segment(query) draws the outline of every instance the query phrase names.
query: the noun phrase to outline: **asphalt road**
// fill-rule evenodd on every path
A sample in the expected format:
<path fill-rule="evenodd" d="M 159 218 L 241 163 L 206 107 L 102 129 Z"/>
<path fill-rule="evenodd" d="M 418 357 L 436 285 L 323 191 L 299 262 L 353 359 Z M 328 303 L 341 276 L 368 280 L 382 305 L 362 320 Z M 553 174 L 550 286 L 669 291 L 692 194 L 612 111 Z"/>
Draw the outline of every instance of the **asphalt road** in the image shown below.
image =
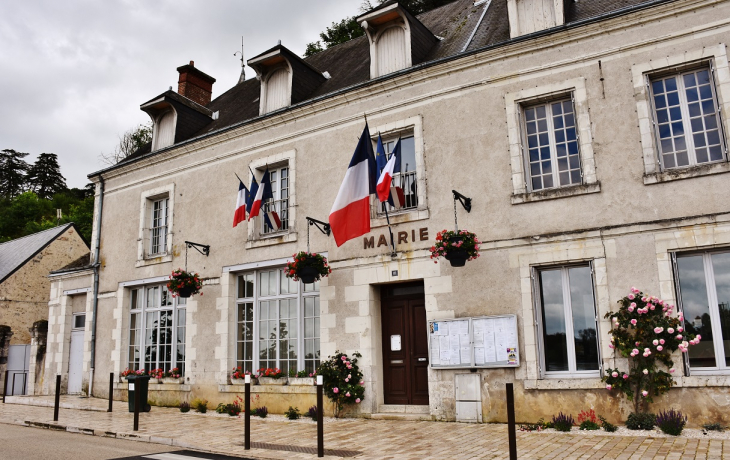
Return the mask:
<path fill-rule="evenodd" d="M 109 438 L 11 425 L 0 424 L 0 459 L 5 460 L 34 460 L 38 459 L 61 460 L 109 460 L 114 459 L 177 460 L 194 459 L 225 460 L 234 458 L 203 453 L 187 451 L 157 444 Z"/>

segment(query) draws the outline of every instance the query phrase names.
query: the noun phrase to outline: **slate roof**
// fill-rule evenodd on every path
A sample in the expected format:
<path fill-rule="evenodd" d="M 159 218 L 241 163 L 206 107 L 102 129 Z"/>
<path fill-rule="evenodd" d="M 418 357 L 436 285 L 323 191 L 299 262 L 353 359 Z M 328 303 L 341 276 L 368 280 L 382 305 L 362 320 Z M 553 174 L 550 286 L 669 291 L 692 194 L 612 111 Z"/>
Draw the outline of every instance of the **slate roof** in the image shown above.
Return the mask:
<path fill-rule="evenodd" d="M 67 230 L 68 228 L 73 227 L 73 223 L 66 224 L 0 244 L 0 284 L 10 276 Z"/>
<path fill-rule="evenodd" d="M 493 0 L 474 7 L 474 0 L 456 0 L 448 4 L 417 16 L 419 21 L 441 40 L 433 46 L 423 62 L 413 68 L 430 65 L 437 61 L 490 48 L 506 45 L 516 39 L 510 39 L 507 0 Z M 319 86 L 306 101 L 292 105 L 297 106 L 369 83 L 370 56 L 367 37 L 363 36 L 329 48 L 303 60 L 320 71 L 329 73 L 331 77 Z M 259 116 L 260 82 L 253 77 L 234 86 L 209 103 L 206 108 L 219 113 L 219 117 L 197 132 L 191 132 L 183 141 L 202 136 L 259 118 L 264 118 L 270 114 Z M 565 25 L 519 38 L 528 40 L 530 36 L 558 31 L 575 24 L 615 12 L 629 11 L 633 7 L 645 7 L 677 0 L 599 0 L 579 1 L 565 0 Z M 151 149 L 149 143 L 123 161 L 125 163 L 150 154 Z M 377 78 L 380 83 L 409 69 Z M 273 113 L 289 110 L 291 106 L 277 110 Z M 390 1 L 376 8 L 383 7 L 395 2 Z M 168 149 L 161 149 L 153 154 L 164 152 Z M 179 143 L 168 148 L 175 148 Z"/>

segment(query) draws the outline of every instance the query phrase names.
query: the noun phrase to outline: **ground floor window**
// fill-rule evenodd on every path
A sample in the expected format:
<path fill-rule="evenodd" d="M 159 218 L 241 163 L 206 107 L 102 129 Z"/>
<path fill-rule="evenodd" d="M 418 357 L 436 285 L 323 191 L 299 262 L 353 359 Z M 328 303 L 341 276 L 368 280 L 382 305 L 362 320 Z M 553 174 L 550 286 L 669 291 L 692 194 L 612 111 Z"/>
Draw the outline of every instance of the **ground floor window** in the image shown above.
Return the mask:
<path fill-rule="evenodd" d="M 185 356 L 185 299 L 172 297 L 163 284 L 132 289 L 131 293 L 129 337 L 129 368 L 134 370 L 143 369 L 147 370 L 160 368 L 166 371 L 178 367 L 184 376 Z"/>
<path fill-rule="evenodd" d="M 689 348 L 688 354 L 689 366 L 693 373 L 730 373 L 730 252 L 707 252 L 674 256 L 678 283 L 679 305 L 684 314 L 685 335 L 701 335 L 700 343 Z"/>
<path fill-rule="evenodd" d="M 558 267 L 536 270 L 536 280 L 538 284 L 536 290 L 541 354 L 540 359 L 542 374 L 547 377 L 559 377 L 563 376 L 586 377 L 600 376 L 600 362 L 598 348 L 596 309 L 594 299 L 592 271 L 590 265 Z"/>
<path fill-rule="evenodd" d="M 262 367 L 279 368 L 286 372 L 304 370 L 311 374 L 319 365 L 320 357 L 320 331 L 319 283 L 305 284 L 288 279 L 281 268 L 248 272 L 237 276 L 237 311 L 236 362 L 237 366 L 252 372 Z"/>

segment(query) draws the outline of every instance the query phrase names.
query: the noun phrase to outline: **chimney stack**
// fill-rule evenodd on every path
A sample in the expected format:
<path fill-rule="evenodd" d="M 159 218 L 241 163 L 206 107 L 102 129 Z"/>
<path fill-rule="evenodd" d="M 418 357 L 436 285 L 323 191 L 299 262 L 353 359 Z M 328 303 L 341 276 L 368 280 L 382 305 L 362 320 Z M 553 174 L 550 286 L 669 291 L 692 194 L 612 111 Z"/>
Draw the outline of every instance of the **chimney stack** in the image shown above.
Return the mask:
<path fill-rule="evenodd" d="M 211 100 L 213 83 L 217 80 L 194 67 L 194 61 L 190 61 L 189 64 L 176 68 L 179 73 L 178 93 L 183 96 L 203 106 L 208 105 Z"/>

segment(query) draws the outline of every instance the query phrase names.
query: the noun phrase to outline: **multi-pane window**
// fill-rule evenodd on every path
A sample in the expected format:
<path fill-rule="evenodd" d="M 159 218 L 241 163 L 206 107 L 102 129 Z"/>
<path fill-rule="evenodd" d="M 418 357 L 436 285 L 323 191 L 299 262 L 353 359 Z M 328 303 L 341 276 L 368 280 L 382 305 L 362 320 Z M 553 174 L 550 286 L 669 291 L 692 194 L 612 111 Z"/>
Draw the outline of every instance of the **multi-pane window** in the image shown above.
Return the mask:
<path fill-rule="evenodd" d="M 403 190 L 403 203 L 399 210 L 416 209 L 418 206 L 417 174 L 414 136 L 401 138 L 401 169 L 393 173 L 392 186 L 397 187 Z M 388 159 L 389 159 L 396 144 L 398 138 L 382 142 Z M 382 203 L 378 202 L 378 214 L 384 213 L 386 209 L 390 212 L 396 210 L 387 202 Z M 381 171 L 377 171 L 379 176 Z"/>
<path fill-rule="evenodd" d="M 570 98 L 530 107 L 523 109 L 526 144 L 526 157 L 528 181 L 532 191 L 581 184 L 582 180 L 578 138 L 573 102 Z"/>
<path fill-rule="evenodd" d="M 659 155 L 663 168 L 668 169 L 690 166 L 724 160 L 725 152 L 720 127 L 719 107 L 712 81 L 712 75 L 709 69 L 705 68 L 652 79 L 650 84 L 655 117 L 654 124 L 659 146 Z"/>
<path fill-rule="evenodd" d="M 289 171 L 288 167 L 283 167 L 278 169 L 270 170 L 270 176 L 273 198 L 268 200 L 262 204 L 262 212 L 275 211 L 279 217 L 282 227 L 278 230 L 273 230 L 265 223 L 264 219 L 260 219 L 262 230 L 262 234 L 269 234 L 278 231 L 284 231 L 288 229 L 288 213 L 289 191 L 290 180 L 289 179 Z"/>
<path fill-rule="evenodd" d="M 701 340 L 699 344 L 689 347 L 688 356 L 689 366 L 693 373 L 730 373 L 730 252 L 707 252 L 699 254 L 676 255 L 676 268 L 678 281 L 680 306 L 684 314 L 685 335 L 701 335 Z"/>
<path fill-rule="evenodd" d="M 320 354 L 319 329 L 319 283 L 303 284 L 286 277 L 282 269 L 278 268 L 246 273 L 238 276 L 237 285 L 237 348 L 236 365 L 250 371 L 265 367 L 278 367 L 285 372 L 303 370 L 312 372 L 319 366 Z"/>
<path fill-rule="evenodd" d="M 168 198 L 152 201 L 151 212 L 150 239 L 150 255 L 166 253 L 168 229 Z"/>
<path fill-rule="evenodd" d="M 558 376 L 591 377 L 598 376 L 600 367 L 598 349 L 597 324 L 592 275 L 590 266 L 568 266 L 541 270 L 536 273 L 539 281 L 538 292 L 538 312 L 542 354 L 541 359 L 541 367 L 545 376 Z"/>
<path fill-rule="evenodd" d="M 131 293 L 129 337 L 129 369 L 156 369 L 160 368 L 166 371 L 176 367 L 184 373 L 185 353 L 185 298 L 173 298 L 164 285 L 159 285 L 133 289 Z"/>

